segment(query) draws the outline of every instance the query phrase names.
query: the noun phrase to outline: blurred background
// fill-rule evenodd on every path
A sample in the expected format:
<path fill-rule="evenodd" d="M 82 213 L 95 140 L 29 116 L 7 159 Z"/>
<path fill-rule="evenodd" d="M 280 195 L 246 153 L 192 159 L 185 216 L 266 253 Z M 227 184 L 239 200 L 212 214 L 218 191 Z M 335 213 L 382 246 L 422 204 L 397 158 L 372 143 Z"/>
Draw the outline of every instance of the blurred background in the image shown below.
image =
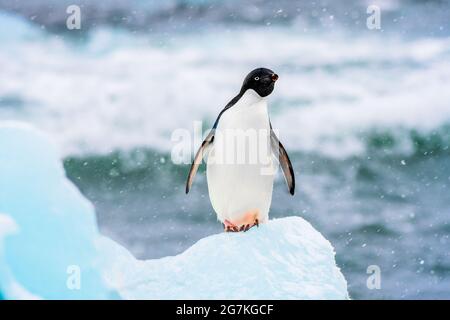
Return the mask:
<path fill-rule="evenodd" d="M 172 164 L 170 153 L 174 143 L 169 140 L 174 129 L 193 130 L 193 121 L 203 121 L 206 130 L 210 127 L 221 109 L 238 91 L 245 75 L 253 68 L 263 66 L 275 70 L 281 77 L 269 101 L 271 119 L 291 157 L 298 182 L 296 196 L 289 196 L 281 176 L 276 182 L 271 213 L 272 217 L 299 215 L 311 222 L 335 247 L 337 262 L 348 282 L 351 297 L 355 299 L 441 299 L 450 297 L 450 6 L 448 0 L 346 1 L 319 0 L 315 1 L 177 0 L 160 1 L 34 0 L 0 0 L 0 120 L 26 121 L 49 133 L 59 144 L 68 176 L 95 205 L 101 231 L 126 247 L 138 258 L 145 259 L 178 254 L 203 237 L 223 231 L 209 202 L 203 167 L 189 195 L 184 195 L 184 184 L 189 166 Z M 81 30 L 68 30 L 66 7 L 74 4 L 81 8 Z M 366 25 L 368 5 L 377 5 L 381 10 L 381 30 L 369 30 Z M 381 268 L 381 289 L 369 290 L 366 284 L 370 264 Z"/>

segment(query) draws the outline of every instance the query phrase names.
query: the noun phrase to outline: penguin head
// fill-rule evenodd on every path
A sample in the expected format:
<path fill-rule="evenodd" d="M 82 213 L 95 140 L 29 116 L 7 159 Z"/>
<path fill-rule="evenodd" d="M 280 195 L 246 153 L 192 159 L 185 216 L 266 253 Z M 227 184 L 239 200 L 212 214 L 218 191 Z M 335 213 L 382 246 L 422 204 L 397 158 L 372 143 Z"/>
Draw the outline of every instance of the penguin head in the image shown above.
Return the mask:
<path fill-rule="evenodd" d="M 244 80 L 241 91 L 244 92 L 249 89 L 253 89 L 256 92 L 262 97 L 265 97 L 271 94 L 274 89 L 274 85 L 278 78 L 278 75 L 271 70 L 266 68 L 257 68 L 249 73 Z"/>

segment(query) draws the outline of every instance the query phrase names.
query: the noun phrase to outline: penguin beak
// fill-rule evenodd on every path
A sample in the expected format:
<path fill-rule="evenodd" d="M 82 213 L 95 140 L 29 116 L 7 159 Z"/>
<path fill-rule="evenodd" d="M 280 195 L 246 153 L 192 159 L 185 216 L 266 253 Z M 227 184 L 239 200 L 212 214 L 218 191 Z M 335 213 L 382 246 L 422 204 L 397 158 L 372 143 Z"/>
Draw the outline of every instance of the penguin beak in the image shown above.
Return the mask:
<path fill-rule="evenodd" d="M 278 80 L 279 76 L 278 75 L 274 73 L 274 74 L 271 75 L 271 80 L 274 82 Z"/>

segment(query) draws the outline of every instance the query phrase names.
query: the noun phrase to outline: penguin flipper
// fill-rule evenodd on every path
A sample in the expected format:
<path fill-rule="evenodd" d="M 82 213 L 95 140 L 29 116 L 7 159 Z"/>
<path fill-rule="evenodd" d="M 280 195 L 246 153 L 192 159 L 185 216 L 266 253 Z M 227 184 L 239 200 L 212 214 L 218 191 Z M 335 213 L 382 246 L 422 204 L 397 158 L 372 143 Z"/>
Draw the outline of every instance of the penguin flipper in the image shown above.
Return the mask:
<path fill-rule="evenodd" d="M 294 196 L 295 188 L 295 177 L 293 169 L 292 164 L 289 157 L 287 152 L 282 144 L 279 140 L 275 133 L 271 127 L 271 144 L 273 153 L 278 157 L 280 165 L 282 169 L 290 194 Z"/>
<path fill-rule="evenodd" d="M 196 154 L 193 162 L 191 165 L 190 169 L 186 183 L 186 187 L 185 191 L 187 195 L 193 183 L 194 178 L 201 163 L 203 158 L 204 153 L 205 153 L 207 148 L 211 145 L 214 139 L 214 130 L 211 130 L 211 131 L 202 143 Z"/>

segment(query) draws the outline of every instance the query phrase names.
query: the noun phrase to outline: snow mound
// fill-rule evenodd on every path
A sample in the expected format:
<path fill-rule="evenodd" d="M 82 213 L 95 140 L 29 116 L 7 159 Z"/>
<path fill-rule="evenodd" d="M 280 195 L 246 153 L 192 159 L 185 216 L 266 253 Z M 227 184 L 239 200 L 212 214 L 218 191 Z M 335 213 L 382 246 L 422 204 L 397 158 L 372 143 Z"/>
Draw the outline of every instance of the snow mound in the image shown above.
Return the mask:
<path fill-rule="evenodd" d="M 0 124 L 0 217 L 0 296 L 9 299 L 105 299 L 112 298 L 139 299 L 348 299 L 346 280 L 335 264 L 333 246 L 306 221 L 296 216 L 275 220 L 245 233 L 223 233 L 204 238 L 180 255 L 145 261 L 136 260 L 127 250 L 108 238 L 101 236 L 98 231 L 93 207 L 66 178 L 61 163 L 53 146 L 45 135 L 29 127 L 14 123 Z"/>

